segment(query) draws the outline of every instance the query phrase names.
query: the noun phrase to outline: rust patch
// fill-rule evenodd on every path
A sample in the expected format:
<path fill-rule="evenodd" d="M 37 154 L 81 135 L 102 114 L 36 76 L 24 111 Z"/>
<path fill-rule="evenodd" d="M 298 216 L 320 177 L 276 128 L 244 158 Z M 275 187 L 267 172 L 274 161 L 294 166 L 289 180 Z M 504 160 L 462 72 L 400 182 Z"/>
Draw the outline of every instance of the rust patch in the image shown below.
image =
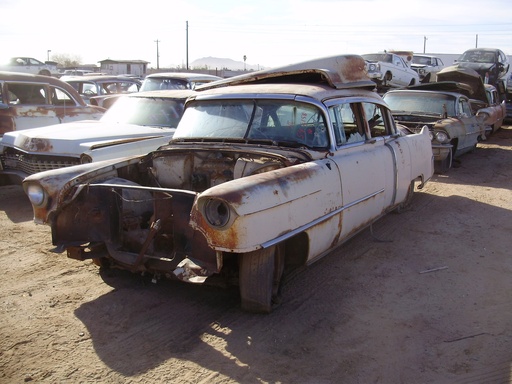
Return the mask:
<path fill-rule="evenodd" d="M 366 67 L 365 62 L 363 58 L 358 56 L 350 56 L 345 59 L 346 63 L 340 67 L 340 71 L 344 79 L 349 82 L 355 81 L 366 80 L 367 78 Z"/>

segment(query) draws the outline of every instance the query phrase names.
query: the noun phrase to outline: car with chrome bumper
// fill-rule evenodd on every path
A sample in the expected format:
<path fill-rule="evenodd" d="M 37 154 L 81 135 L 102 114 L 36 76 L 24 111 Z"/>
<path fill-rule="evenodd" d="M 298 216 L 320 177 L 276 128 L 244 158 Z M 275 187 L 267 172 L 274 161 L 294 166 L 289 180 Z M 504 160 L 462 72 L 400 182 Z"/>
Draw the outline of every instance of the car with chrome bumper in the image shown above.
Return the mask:
<path fill-rule="evenodd" d="M 361 56 L 367 61 L 367 71 L 369 76 L 376 84 L 378 89 L 397 88 L 419 84 L 420 81 L 418 73 L 411 68 L 406 62 L 402 56 L 394 53 L 386 52 L 379 53 L 365 54 Z"/>
<path fill-rule="evenodd" d="M 145 154 L 169 142 L 182 116 L 186 99 L 194 94 L 193 90 L 151 91 L 120 96 L 116 103 L 98 120 L 86 120 L 6 133 L 0 140 L 0 183 L 5 184 L 20 184 L 25 177 L 43 171 L 120 157 Z"/>
<path fill-rule="evenodd" d="M 300 268 L 318 260 L 388 212 L 402 211 L 410 205 L 414 190 L 423 187 L 433 174 L 433 157 L 428 128 L 416 133 L 406 133 L 396 125 L 388 107 L 374 90 L 375 84 L 367 77 L 364 58 L 356 55 L 340 55 L 238 76 L 197 87 L 197 94 L 187 100 L 184 113 L 171 142 L 145 155 L 81 165 L 32 175 L 24 180 L 23 187 L 33 206 L 35 223 L 50 225 L 55 250 L 77 260 L 91 260 L 105 268 L 118 268 L 151 276 L 154 281 L 166 277 L 196 284 L 221 283 L 238 287 L 242 309 L 252 312 L 268 313 L 281 302 L 284 281 Z"/>

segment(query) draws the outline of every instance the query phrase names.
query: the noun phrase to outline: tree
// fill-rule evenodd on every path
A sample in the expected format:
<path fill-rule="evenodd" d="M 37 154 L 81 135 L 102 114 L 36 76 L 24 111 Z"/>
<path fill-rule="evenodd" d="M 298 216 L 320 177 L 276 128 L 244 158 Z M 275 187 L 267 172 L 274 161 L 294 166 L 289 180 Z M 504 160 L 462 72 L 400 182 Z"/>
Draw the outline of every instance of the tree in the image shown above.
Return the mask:
<path fill-rule="evenodd" d="M 81 57 L 76 55 L 64 54 L 52 54 L 51 56 L 51 60 L 57 62 L 59 67 L 70 68 L 79 66 L 81 61 Z"/>

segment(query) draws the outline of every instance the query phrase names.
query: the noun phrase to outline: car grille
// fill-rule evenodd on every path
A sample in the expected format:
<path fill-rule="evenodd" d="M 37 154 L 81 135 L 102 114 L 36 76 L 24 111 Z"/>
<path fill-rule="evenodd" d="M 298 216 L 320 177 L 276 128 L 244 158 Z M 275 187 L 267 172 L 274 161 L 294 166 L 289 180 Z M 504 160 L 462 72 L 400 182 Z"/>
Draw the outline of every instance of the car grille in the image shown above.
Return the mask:
<path fill-rule="evenodd" d="M 57 169 L 74 165 L 80 164 L 80 160 L 78 158 L 59 156 L 55 156 L 36 154 L 28 154 L 18 150 L 10 148 L 8 148 L 0 158 L 4 171 L 13 170 L 20 171 L 28 175 L 34 174 L 43 171 Z"/>

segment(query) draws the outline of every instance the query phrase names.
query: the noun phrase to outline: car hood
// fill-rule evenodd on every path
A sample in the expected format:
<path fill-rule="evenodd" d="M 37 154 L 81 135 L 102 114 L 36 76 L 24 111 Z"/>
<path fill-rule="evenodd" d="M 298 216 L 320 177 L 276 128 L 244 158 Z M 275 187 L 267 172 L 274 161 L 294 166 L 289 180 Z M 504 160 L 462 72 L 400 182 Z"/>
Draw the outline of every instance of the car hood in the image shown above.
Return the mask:
<path fill-rule="evenodd" d="M 5 134 L 0 142 L 3 145 L 17 148 L 27 152 L 39 152 L 65 154 L 78 154 L 93 149 L 168 136 L 170 140 L 176 128 L 165 128 L 124 124 L 104 123 L 100 121 L 87 120 L 77 122 L 67 123 L 32 129 L 9 132 Z"/>
<path fill-rule="evenodd" d="M 462 83 L 468 85 L 470 89 L 466 91 L 460 91 L 470 98 L 480 100 L 488 103 L 485 87 L 481 77 L 475 70 L 457 64 L 457 65 L 450 66 L 443 69 L 437 73 L 437 81 L 440 82 L 446 81 L 447 82 L 453 82 Z"/>
<path fill-rule="evenodd" d="M 458 64 L 460 67 L 472 69 L 480 73 L 486 74 L 484 73 L 488 71 L 496 64 L 492 63 L 486 63 L 466 62 L 459 62 Z"/>

